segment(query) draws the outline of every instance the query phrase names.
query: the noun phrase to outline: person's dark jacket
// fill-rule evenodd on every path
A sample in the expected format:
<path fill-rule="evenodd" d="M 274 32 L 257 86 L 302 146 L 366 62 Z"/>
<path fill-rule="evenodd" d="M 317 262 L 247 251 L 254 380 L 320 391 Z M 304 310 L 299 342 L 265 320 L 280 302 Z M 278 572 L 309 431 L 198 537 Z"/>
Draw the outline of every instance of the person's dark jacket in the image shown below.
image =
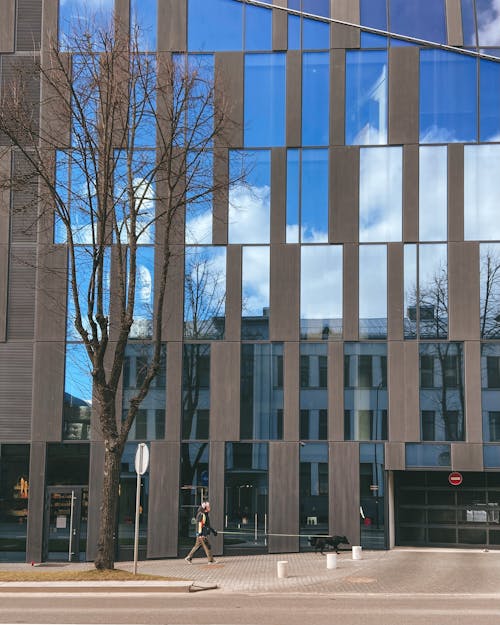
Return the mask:
<path fill-rule="evenodd" d="M 197 536 L 201 536 L 208 537 L 211 533 L 215 536 L 217 535 L 217 531 L 211 527 L 209 513 L 200 506 L 198 509 L 195 520 L 196 520 L 196 532 Z"/>

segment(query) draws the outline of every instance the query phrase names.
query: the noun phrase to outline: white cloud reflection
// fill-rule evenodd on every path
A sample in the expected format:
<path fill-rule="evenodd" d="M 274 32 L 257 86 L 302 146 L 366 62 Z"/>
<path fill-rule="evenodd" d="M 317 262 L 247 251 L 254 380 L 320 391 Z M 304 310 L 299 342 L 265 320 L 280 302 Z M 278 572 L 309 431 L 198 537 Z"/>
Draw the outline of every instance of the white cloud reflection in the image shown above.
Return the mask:
<path fill-rule="evenodd" d="M 496 46 L 500 45 L 500 0 L 484 0 L 477 4 L 478 39 L 480 46 Z"/>
<path fill-rule="evenodd" d="M 500 208 L 498 200 L 500 187 L 500 145 L 473 145 L 464 147 L 464 236 L 466 240 L 500 240 Z"/>
<path fill-rule="evenodd" d="M 269 185 L 259 186 L 237 184 L 231 187 L 229 193 L 229 216 L 228 233 L 229 243 L 253 244 L 270 242 L 270 189 Z"/>

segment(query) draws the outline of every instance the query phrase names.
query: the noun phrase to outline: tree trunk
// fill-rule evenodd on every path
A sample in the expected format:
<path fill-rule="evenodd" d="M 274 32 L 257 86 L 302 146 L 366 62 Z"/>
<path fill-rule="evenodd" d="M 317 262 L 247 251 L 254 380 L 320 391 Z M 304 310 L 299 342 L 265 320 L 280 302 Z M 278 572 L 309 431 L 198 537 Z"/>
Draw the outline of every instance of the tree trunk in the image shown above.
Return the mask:
<path fill-rule="evenodd" d="M 121 461 L 121 450 L 117 446 L 106 444 L 104 463 L 104 477 L 103 484 L 102 501 L 100 509 L 100 520 L 97 550 L 95 561 L 95 567 L 98 569 L 113 569 L 115 558 L 115 537 L 119 489 L 119 481 Z"/>

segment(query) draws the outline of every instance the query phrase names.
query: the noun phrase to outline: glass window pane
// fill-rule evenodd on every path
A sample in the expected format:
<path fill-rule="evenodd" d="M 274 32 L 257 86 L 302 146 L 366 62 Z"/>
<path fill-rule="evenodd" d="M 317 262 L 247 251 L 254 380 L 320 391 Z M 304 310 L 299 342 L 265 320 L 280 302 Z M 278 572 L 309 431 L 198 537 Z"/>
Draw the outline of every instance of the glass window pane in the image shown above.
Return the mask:
<path fill-rule="evenodd" d="M 359 332 L 360 338 L 384 339 L 387 335 L 387 250 L 385 245 L 359 245 Z"/>
<path fill-rule="evenodd" d="M 416 338 L 417 334 L 417 246 L 414 244 L 408 244 L 404 246 L 404 339 L 411 339 Z"/>
<path fill-rule="evenodd" d="M 271 152 L 266 150 L 240 152 L 232 151 L 230 155 L 230 179 L 236 181 L 230 186 L 229 195 L 229 214 L 228 235 L 229 243 L 256 244 L 270 242 L 270 195 L 271 173 Z"/>
<path fill-rule="evenodd" d="M 362 25 L 383 30 L 387 30 L 387 17 L 386 0 L 360 0 L 360 17 Z"/>
<path fill-rule="evenodd" d="M 346 52 L 346 104 L 345 119 L 346 145 L 356 144 L 367 145 L 383 144 L 387 143 L 388 96 L 388 85 L 387 74 L 388 70 L 387 51 L 351 51 Z"/>
<path fill-rule="evenodd" d="M 288 15 L 288 50 L 296 50 L 300 49 L 301 45 L 301 18 L 296 15 Z"/>
<path fill-rule="evenodd" d="M 489 141 L 496 142 L 500 141 L 500 64 L 497 62 L 482 60 L 480 62 L 480 141 L 488 142 Z"/>
<path fill-rule="evenodd" d="M 303 49 L 329 49 L 330 45 L 330 24 L 317 20 L 302 18 L 302 45 Z"/>
<path fill-rule="evenodd" d="M 272 50 L 272 10 L 261 7 L 250 5 L 245 5 L 245 50 Z"/>
<path fill-rule="evenodd" d="M 210 345 L 198 344 L 184 344 L 183 349 L 182 408 L 182 439 L 188 440 L 193 439 L 203 440 L 209 438 L 210 389 Z"/>
<path fill-rule="evenodd" d="M 481 376 L 482 398 L 483 440 L 489 442 L 500 442 L 500 343 L 489 342 L 481 344 Z"/>
<path fill-rule="evenodd" d="M 243 41 L 243 4 L 232 0 L 212 0 L 208 2 L 204 0 L 188 0 L 188 51 L 235 51 L 242 50 Z"/>
<path fill-rule="evenodd" d="M 451 449 L 449 445 L 415 444 L 406 444 L 406 467 L 442 467 L 451 468 Z"/>
<path fill-rule="evenodd" d="M 475 16 L 473 0 L 461 0 L 461 5 L 462 23 L 464 46 L 475 46 L 477 45 Z"/>
<path fill-rule="evenodd" d="M 185 252 L 184 317 L 184 337 L 195 339 L 220 339 L 224 338 L 225 320 L 226 278 L 226 247 L 186 247 Z"/>
<path fill-rule="evenodd" d="M 0 501 L 2 501 L 2 511 L 0 517 L 0 561 L 15 562 L 13 561 L 24 562 L 26 558 L 26 546 L 27 524 L 29 497 L 29 478 L 30 446 L 26 444 L 1 444 L 0 449 Z"/>
<path fill-rule="evenodd" d="M 385 547 L 385 490 L 384 467 L 384 444 L 361 443 L 359 448 L 360 462 L 359 476 L 360 482 L 360 514 L 360 525 L 361 543 L 363 548 L 380 549 Z"/>
<path fill-rule="evenodd" d="M 420 51 L 420 143 L 427 143 L 468 142 L 477 140 L 477 63 L 475 59 L 462 55 L 440 50 L 430 50 L 426 49 Z"/>
<path fill-rule="evenodd" d="M 496 0 L 476 0 L 477 25 L 478 33 L 478 42 L 479 46 L 496 46 L 500 45 L 500 31 L 499 27 L 500 15 L 500 6 Z"/>
<path fill-rule="evenodd" d="M 302 75 L 302 145 L 313 146 L 329 145 L 329 53 L 314 52 L 303 54 Z"/>
<path fill-rule="evenodd" d="M 324 443 L 302 443 L 299 449 L 300 458 L 299 471 L 299 497 L 300 519 L 300 533 L 305 535 L 300 541 L 300 550 L 310 550 L 311 546 L 308 537 L 315 534 L 328 535 L 329 508 L 328 501 L 329 491 L 328 468 L 328 445 Z"/>
<path fill-rule="evenodd" d="M 270 273 L 270 252 L 269 247 L 243 247 L 242 254 L 242 307 L 241 338 L 249 340 L 265 340 L 269 338 Z"/>
<path fill-rule="evenodd" d="M 185 239 L 186 244 L 196 245 L 212 243 L 213 209 L 213 195 L 212 190 L 214 186 L 213 173 L 213 153 L 211 152 L 193 153 L 188 153 L 187 174 L 190 180 L 186 194 Z"/>
<path fill-rule="evenodd" d="M 91 37 L 97 33 L 100 27 L 106 29 L 110 25 L 114 6 L 113 0 L 97 0 L 93 1 L 90 8 L 79 0 L 66 0 L 59 2 L 59 44 L 62 49 L 70 49 L 76 33 L 88 33 Z M 99 42 L 99 37 L 95 37 L 92 44 L 96 46 L 96 49 L 100 49 Z"/>
<path fill-rule="evenodd" d="M 136 275 L 135 303 L 134 310 L 134 320 L 130 332 L 130 338 L 151 338 L 153 333 L 154 284 L 154 256 L 155 252 L 153 247 L 138 247 L 136 257 L 137 268 Z"/>
<path fill-rule="evenodd" d="M 361 32 L 361 48 L 386 48 L 388 44 L 388 41 L 386 37 L 366 32 Z"/>
<path fill-rule="evenodd" d="M 359 206 L 360 242 L 388 242 L 401 241 L 402 237 L 402 147 L 391 147 L 389 148 L 362 148 L 360 152 L 360 191 Z"/>
<path fill-rule="evenodd" d="M 286 58 L 284 53 L 275 53 L 271 54 L 245 54 L 245 101 L 244 112 L 245 146 L 252 147 L 267 147 L 284 145 L 285 139 L 285 96 Z"/>
<path fill-rule="evenodd" d="M 331 338 L 339 338 L 342 334 L 342 245 L 330 245 L 328 246 L 302 246 L 301 251 L 301 300 L 300 308 L 301 338 L 327 340 Z"/>
<path fill-rule="evenodd" d="M 302 0 L 302 12 L 324 17 L 330 17 L 330 0 Z"/>
<path fill-rule="evenodd" d="M 200 503 L 208 498 L 209 486 L 209 461 L 210 451 L 208 442 L 194 442 L 181 444 L 179 513 L 179 543 L 183 545 L 189 544 L 189 549 L 194 541 L 196 527 L 192 522 Z"/>
<path fill-rule="evenodd" d="M 445 8 L 445 4 L 444 0 L 420 0 L 416 3 L 405 0 L 390 0 L 390 27 L 392 32 L 440 43 L 447 43 L 446 31 Z"/>
<path fill-rule="evenodd" d="M 85 346 L 80 343 L 66 343 L 64 396 L 63 411 L 63 440 L 89 440 L 92 408 L 92 380 L 90 362 Z"/>
<path fill-rule="evenodd" d="M 500 338 L 500 243 L 480 244 L 480 332 L 481 338 L 487 339 Z"/>
<path fill-rule="evenodd" d="M 425 244 L 419 246 L 419 332 L 421 338 L 447 338 L 448 332 L 448 281 L 447 258 L 447 244 Z"/>
<path fill-rule="evenodd" d="M 301 151 L 302 161 L 301 190 L 301 242 L 313 243 L 328 242 L 328 188 L 329 184 L 328 149 L 305 149 Z"/>
<path fill-rule="evenodd" d="M 327 344 L 311 344 L 301 343 L 300 350 L 301 378 L 300 383 L 300 419 L 301 431 L 300 436 L 301 440 L 319 440 L 327 438 L 328 385 L 328 367 Z"/>
<path fill-rule="evenodd" d="M 132 28 L 136 25 L 140 28 L 140 50 L 147 51 L 152 51 L 156 50 L 157 40 L 157 6 L 158 0 L 132 0 L 131 5 L 131 18 Z"/>
<path fill-rule="evenodd" d="M 497 199 L 499 187 L 500 155 L 500 145 L 477 145 L 464 147 L 464 239 L 469 240 L 500 240 L 500 212 Z"/>
<path fill-rule="evenodd" d="M 435 147 L 420 147 L 419 156 L 419 241 L 447 241 L 447 206 L 448 200 L 447 195 L 448 191 L 447 180 L 447 146 L 437 146 Z"/>
<path fill-rule="evenodd" d="M 299 243 L 299 204 L 300 182 L 300 151 L 297 149 L 289 149 L 287 152 L 287 187 L 286 230 L 286 243 Z"/>

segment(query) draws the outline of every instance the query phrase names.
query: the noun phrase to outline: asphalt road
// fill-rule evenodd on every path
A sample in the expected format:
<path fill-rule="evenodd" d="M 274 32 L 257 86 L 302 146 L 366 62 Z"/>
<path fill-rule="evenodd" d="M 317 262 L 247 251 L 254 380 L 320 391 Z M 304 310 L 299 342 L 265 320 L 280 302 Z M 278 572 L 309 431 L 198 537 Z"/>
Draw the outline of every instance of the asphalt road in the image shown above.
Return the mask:
<path fill-rule="evenodd" d="M 218 591 L 206 591 L 192 594 L 169 594 L 162 597 L 152 595 L 116 596 L 48 596 L 39 597 L 24 595 L 0 596 L 0 623 L 111 624 L 211 625 L 496 625 L 500 624 L 500 596 L 469 597 L 448 595 L 435 596 L 425 595 L 404 596 L 390 595 L 327 595 L 229 594 Z"/>

